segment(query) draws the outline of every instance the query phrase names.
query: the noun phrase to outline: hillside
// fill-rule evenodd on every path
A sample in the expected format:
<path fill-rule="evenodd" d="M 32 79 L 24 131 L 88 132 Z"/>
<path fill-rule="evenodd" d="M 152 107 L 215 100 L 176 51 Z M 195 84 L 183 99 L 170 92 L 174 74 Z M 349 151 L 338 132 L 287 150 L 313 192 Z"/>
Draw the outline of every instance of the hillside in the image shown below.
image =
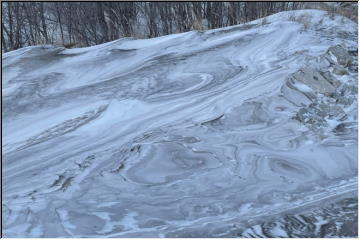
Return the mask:
<path fill-rule="evenodd" d="M 348 19 L 338 16 L 332 17 L 319 10 L 301 10 L 280 13 L 242 25 L 207 31 L 194 31 L 149 39 L 136 39 L 126 38 L 92 47 L 69 49 L 50 45 L 28 47 L 2 54 L 2 75 L 3 229 L 4 237 L 251 237 L 259 236 L 272 237 L 356 237 L 357 230 L 357 24 Z"/>

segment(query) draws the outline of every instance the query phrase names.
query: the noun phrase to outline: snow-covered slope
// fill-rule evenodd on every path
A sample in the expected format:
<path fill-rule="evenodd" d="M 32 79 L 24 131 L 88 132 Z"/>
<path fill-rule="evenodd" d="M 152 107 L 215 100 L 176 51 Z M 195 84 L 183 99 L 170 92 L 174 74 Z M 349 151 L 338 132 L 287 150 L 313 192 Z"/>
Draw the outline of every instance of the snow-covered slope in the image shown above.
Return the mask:
<path fill-rule="evenodd" d="M 297 236 L 298 229 L 284 226 L 284 219 L 266 235 L 260 224 L 273 218 L 280 219 L 286 215 L 312 211 L 322 205 L 354 198 L 357 193 L 357 73 L 357 25 L 348 19 L 337 17 L 331 20 L 325 12 L 312 10 L 281 13 L 243 25 L 202 32 L 195 31 L 144 40 L 124 39 L 88 48 L 68 49 L 52 46 L 29 47 L 3 54 L 3 83 L 2 87 L 3 113 L 3 233 L 5 237 L 206 237 L 261 236 L 261 232 L 267 236 Z M 311 224 L 316 227 L 302 231 L 303 236 L 322 236 L 321 224 L 328 223 L 325 217 L 316 218 L 316 213 Z M 338 225 L 346 224 L 340 212 L 333 221 Z M 340 230 L 328 235 L 337 236 L 345 233 Z M 356 221 L 357 209 L 351 216 Z"/>

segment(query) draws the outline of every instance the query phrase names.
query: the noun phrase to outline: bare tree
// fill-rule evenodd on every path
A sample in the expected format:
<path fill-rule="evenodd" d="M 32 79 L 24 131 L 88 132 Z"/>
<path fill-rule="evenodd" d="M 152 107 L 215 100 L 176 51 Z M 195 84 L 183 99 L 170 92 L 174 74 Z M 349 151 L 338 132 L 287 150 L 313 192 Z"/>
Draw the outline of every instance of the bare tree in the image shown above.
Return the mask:
<path fill-rule="evenodd" d="M 88 46 L 110 41 L 123 37 L 154 37 L 177 32 L 218 28 L 237 24 L 263 17 L 277 12 L 301 8 L 304 4 L 296 2 L 2 2 L 2 51 L 9 51 L 26 46 L 40 44 L 61 44 L 65 46 Z"/>

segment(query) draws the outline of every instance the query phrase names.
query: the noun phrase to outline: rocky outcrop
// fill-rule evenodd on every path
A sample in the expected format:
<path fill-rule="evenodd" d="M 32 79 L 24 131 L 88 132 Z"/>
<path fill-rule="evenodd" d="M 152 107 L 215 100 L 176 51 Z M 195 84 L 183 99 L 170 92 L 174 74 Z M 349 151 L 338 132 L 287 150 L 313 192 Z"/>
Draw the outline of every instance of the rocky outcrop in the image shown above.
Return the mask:
<path fill-rule="evenodd" d="M 306 85 L 316 92 L 324 94 L 330 94 L 334 92 L 335 91 L 335 87 L 317 71 L 313 69 L 309 68 L 303 68 L 297 72 L 292 76 L 293 80 L 293 81 L 297 81 L 302 83 Z"/>
<path fill-rule="evenodd" d="M 300 107 L 293 119 L 297 120 L 314 130 L 319 129 L 327 125 L 327 120 L 345 121 L 348 117 L 344 110 L 347 106 L 353 105 L 357 98 L 357 86 L 340 81 L 338 76 L 349 75 L 349 70 L 354 64 L 353 57 L 346 49 L 339 45 L 331 47 L 320 59 L 330 67 L 332 67 L 332 71 L 322 71 L 308 67 L 301 69 L 289 77 L 287 81 L 282 88 L 282 92 L 285 98 Z"/>
<path fill-rule="evenodd" d="M 346 49 L 340 45 L 335 45 L 337 46 L 330 47 L 327 53 L 328 53 L 329 56 L 328 59 L 331 63 L 342 65 L 342 66 L 347 67 L 351 65 L 351 59 L 352 59 L 350 55 Z"/>
<path fill-rule="evenodd" d="M 315 96 L 319 93 L 328 96 L 334 94 L 336 89 L 341 83 L 333 77 L 329 72 L 323 73 L 311 68 L 303 68 L 298 71 L 289 77 L 287 81 L 283 86 L 281 90 L 282 93 L 286 99 L 298 106 L 307 106 L 315 101 L 317 97 Z"/>

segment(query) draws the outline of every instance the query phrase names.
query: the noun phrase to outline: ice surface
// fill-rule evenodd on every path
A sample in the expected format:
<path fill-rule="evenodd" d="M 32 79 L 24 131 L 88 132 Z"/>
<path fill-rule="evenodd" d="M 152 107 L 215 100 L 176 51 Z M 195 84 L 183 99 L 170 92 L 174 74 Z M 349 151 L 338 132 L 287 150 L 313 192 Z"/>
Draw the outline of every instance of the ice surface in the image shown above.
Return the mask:
<path fill-rule="evenodd" d="M 330 70 L 337 64 L 331 60 L 329 48 L 339 45 L 348 51 L 357 49 L 357 25 L 349 20 L 338 16 L 331 20 L 324 11 L 302 10 L 276 14 L 268 17 L 266 26 L 261 24 L 261 19 L 242 25 L 201 32 L 194 31 L 151 39 L 122 39 L 96 46 L 78 49 L 68 49 L 52 46 L 39 46 L 29 47 L 3 54 L 3 146 L 3 233 L 5 237 L 157 237 L 308 236 L 320 236 L 324 224 L 349 224 L 339 219 L 345 216 L 355 217 L 357 210 L 349 214 L 337 209 L 329 220 L 322 210 L 318 213 L 313 210 L 326 203 L 354 199 L 357 193 L 357 67 L 357 56 L 352 56 L 351 66 L 345 66 L 347 73 L 342 76 L 334 75 Z M 300 213 L 312 217 L 315 228 L 299 230 L 285 224 L 302 220 Z M 308 14 L 311 25 L 305 31 L 301 23 L 289 20 L 290 15 L 300 16 Z M 354 236 L 354 231 L 326 231 L 326 236 Z M 296 75 L 302 68 L 315 78 L 308 80 Z M 261 223 L 271 220 L 276 215 L 280 220 L 270 226 Z M 350 200 L 345 205 L 355 208 Z M 294 214 L 293 219 L 285 218 L 289 214 Z M 332 91 L 321 91 L 324 86 Z"/>

